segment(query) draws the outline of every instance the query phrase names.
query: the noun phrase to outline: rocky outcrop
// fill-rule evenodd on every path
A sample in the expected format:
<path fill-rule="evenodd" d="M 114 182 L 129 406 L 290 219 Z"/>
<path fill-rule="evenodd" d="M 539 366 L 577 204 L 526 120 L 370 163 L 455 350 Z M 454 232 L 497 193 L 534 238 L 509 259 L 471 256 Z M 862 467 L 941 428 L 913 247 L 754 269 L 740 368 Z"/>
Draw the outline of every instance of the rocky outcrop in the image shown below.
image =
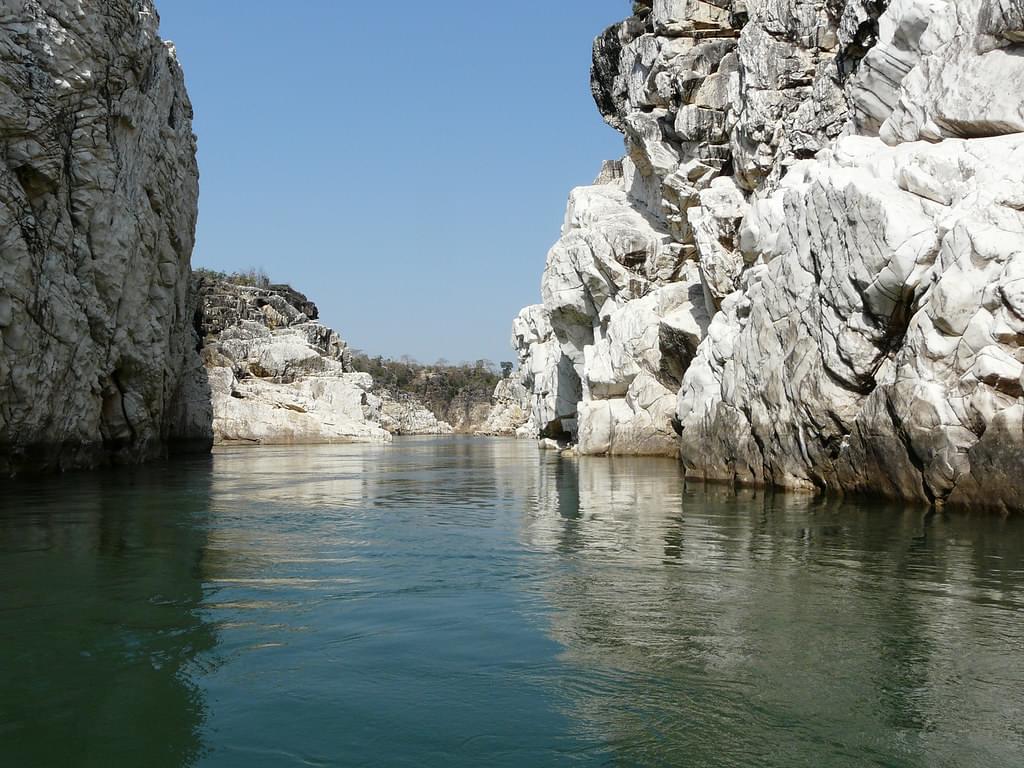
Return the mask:
<path fill-rule="evenodd" d="M 549 254 L 542 284 L 543 306 L 525 309 L 516 323 L 514 340 L 536 396 L 534 425 L 544 437 L 578 436 L 581 452 L 676 454 L 675 402 L 685 364 L 702 338 L 708 321 L 699 271 L 684 249 L 673 239 L 666 224 L 632 202 L 627 192 L 638 172 L 627 159 L 624 173 L 603 172 L 599 184 L 573 190 L 561 238 Z"/>
<path fill-rule="evenodd" d="M 390 440 L 390 433 L 381 426 L 381 399 L 372 393 L 373 377 L 352 371 L 351 354 L 345 342 L 331 329 L 321 324 L 314 304 L 288 286 L 257 287 L 237 284 L 216 277 L 202 276 L 196 279 L 195 290 L 200 300 L 195 322 L 203 341 L 202 353 L 212 393 L 212 424 L 216 443 L 292 444 Z"/>
<path fill-rule="evenodd" d="M 464 388 L 458 392 L 447 405 L 444 410 L 444 421 L 451 425 L 455 433 L 472 435 L 479 432 L 482 427 L 491 416 L 493 394 L 487 390 L 479 390 Z"/>
<path fill-rule="evenodd" d="M 454 432 L 452 425 L 445 421 L 439 420 L 435 414 L 416 398 L 407 393 L 394 393 L 386 390 L 381 393 L 380 421 L 383 428 L 395 435 L 448 435 Z"/>
<path fill-rule="evenodd" d="M 181 401 L 202 396 L 203 387 L 188 310 L 188 286 L 197 207 L 198 182 L 191 108 L 173 46 L 158 37 L 158 17 L 150 0 L 28 0 L 0 4 L 0 226 L 3 236 L 0 281 L 0 472 L 88 466 L 110 462 L 134 462 L 160 455 L 178 438 L 209 445 L 209 424 Z"/>
<path fill-rule="evenodd" d="M 1024 507 L 1024 476 L 1011 470 L 1024 462 L 1024 317 L 1016 287 L 1024 278 L 1024 48 L 1024 7 L 1016 0 L 658 1 L 638 4 L 635 16 L 609 29 L 594 45 L 593 89 L 599 110 L 627 141 L 620 174 L 603 169 L 599 184 L 573 191 L 561 240 L 550 253 L 542 284 L 543 310 L 558 350 L 544 334 L 524 334 L 520 357 L 545 361 L 532 375 L 533 421 L 546 436 L 571 431 L 582 453 L 680 453 L 689 476 L 796 488 L 879 492 L 903 498 L 1014 510 Z M 578 385 L 578 397 L 552 402 L 551 391 L 571 392 Z"/>
<path fill-rule="evenodd" d="M 566 436 L 575 430 L 577 406 L 581 395 L 581 383 L 571 360 L 562 350 L 552 328 L 550 314 L 544 305 L 533 305 L 523 309 L 513 323 L 512 344 L 518 355 L 522 380 L 529 393 L 530 419 L 522 429 L 531 436 Z"/>
<path fill-rule="evenodd" d="M 531 394 L 525 382 L 525 377 L 522 371 L 518 371 L 497 382 L 485 420 L 476 430 L 476 434 L 486 436 L 502 436 L 537 437 L 536 433 L 529 423 L 531 418 L 530 410 Z"/>
<path fill-rule="evenodd" d="M 409 385 L 421 395 L 375 382 L 373 374 L 355 371 L 352 352 L 338 334 L 318 321 L 318 307 L 304 295 L 287 285 L 252 286 L 245 283 L 246 277 L 203 272 L 196 281 L 195 292 L 201 298 L 196 317 L 197 332 L 203 340 L 203 359 L 212 394 L 212 425 L 217 443 L 244 442 L 266 444 L 318 443 L 389 440 L 391 436 L 473 434 L 491 417 L 491 399 L 476 395 L 476 389 L 461 387 L 452 398 L 443 395 L 452 390 L 444 376 L 455 369 L 433 368 L 360 357 L 363 366 L 375 362 L 384 381 L 396 366 L 413 367 L 420 372 Z"/>
<path fill-rule="evenodd" d="M 768 258 L 745 273 L 742 288 L 726 300 L 680 394 L 683 461 L 701 476 L 795 487 L 873 490 L 904 497 L 1013 507 L 1020 503 L 1015 484 L 998 479 L 1024 459 L 1021 337 L 1024 318 L 1014 307 L 1014 283 L 1024 263 L 1024 218 L 1012 203 L 1023 178 L 1024 136 L 886 147 L 873 138 L 845 137 L 831 152 L 790 172 L 785 185 L 749 218 L 751 243 Z M 1000 449 L 977 462 L 971 457 L 994 440 Z"/>

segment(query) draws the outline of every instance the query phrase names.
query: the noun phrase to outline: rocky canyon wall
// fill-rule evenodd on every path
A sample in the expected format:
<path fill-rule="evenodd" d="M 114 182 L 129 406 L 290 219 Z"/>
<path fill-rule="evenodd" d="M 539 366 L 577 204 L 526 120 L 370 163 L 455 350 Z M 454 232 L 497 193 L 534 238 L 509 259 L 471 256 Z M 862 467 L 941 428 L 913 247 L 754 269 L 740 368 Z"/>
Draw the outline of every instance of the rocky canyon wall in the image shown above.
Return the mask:
<path fill-rule="evenodd" d="M 916 500 L 1015 510 L 1024 506 L 1024 206 L 1024 5 L 1018 0 L 657 0 L 634 3 L 634 16 L 608 29 L 595 43 L 592 88 L 600 113 L 626 137 L 623 161 L 606 164 L 594 185 L 572 191 L 561 239 L 549 254 L 541 289 L 543 304 L 525 309 L 514 325 L 515 342 L 530 379 L 532 422 L 546 436 L 575 438 L 582 453 L 679 454 L 690 477 L 808 489 L 871 491 Z"/>
<path fill-rule="evenodd" d="M 378 360 L 380 380 L 352 363 L 360 360 L 334 330 L 320 323 L 317 305 L 288 285 L 250 285 L 246 278 L 200 270 L 193 279 L 194 324 L 201 348 L 202 372 L 207 383 L 205 403 L 201 393 L 189 400 L 188 412 L 194 420 L 210 422 L 216 444 L 267 444 L 278 445 L 349 442 L 388 442 L 393 435 L 512 434 L 528 417 L 521 401 L 527 392 L 515 378 L 499 381 L 493 396 L 474 388 L 451 389 L 450 382 L 433 382 L 447 374 L 464 374 L 469 368 L 434 368 Z M 389 366 L 414 367 L 420 375 L 404 390 L 388 379 Z"/>
<path fill-rule="evenodd" d="M 150 0 L 6 0 L 0 3 L 0 380 L 0 473 L 137 461 L 162 454 L 170 444 L 182 441 L 209 446 L 209 424 L 180 404 L 203 387 L 188 303 L 189 273 L 197 211 L 198 181 L 191 107 L 173 46 L 158 37 L 158 16 Z"/>
<path fill-rule="evenodd" d="M 352 370 L 350 349 L 335 331 L 319 322 L 317 305 L 287 285 L 252 286 L 202 272 L 194 280 L 193 290 L 197 296 L 196 328 L 202 343 L 202 358 L 210 385 L 213 433 L 217 444 L 299 444 L 361 441 L 387 442 L 391 434 L 382 427 L 382 401 L 371 392 L 373 377 Z"/>

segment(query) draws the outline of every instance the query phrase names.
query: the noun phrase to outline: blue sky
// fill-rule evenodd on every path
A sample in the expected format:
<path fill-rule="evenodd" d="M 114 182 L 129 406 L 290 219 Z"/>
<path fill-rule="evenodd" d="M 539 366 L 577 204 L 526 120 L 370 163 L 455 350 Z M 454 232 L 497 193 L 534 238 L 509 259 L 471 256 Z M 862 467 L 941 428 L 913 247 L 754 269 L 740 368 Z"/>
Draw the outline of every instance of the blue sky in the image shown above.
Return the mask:
<path fill-rule="evenodd" d="M 193 265 L 227 270 L 262 266 L 274 280 L 290 282 L 320 305 L 322 318 L 354 346 L 384 356 L 411 355 L 420 360 L 514 359 L 508 341 L 511 320 L 521 306 L 539 301 L 539 283 L 547 250 L 557 238 L 569 189 L 593 180 L 602 160 L 622 155 L 621 137 L 601 121 L 588 90 L 591 40 L 607 26 L 629 14 L 627 0 L 523 0 L 513 3 L 323 0 L 161 0 L 162 35 L 176 43 L 194 106 L 202 176 L 199 229 Z"/>

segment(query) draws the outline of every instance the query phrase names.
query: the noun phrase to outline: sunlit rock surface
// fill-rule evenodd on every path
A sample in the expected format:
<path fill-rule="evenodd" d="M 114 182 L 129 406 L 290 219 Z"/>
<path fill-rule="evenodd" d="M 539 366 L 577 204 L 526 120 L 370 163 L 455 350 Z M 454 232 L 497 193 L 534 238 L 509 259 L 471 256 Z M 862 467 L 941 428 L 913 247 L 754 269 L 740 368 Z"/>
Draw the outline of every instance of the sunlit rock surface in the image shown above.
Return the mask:
<path fill-rule="evenodd" d="M 530 412 L 531 394 L 525 382 L 525 372 L 521 370 L 498 382 L 492 396 L 492 402 L 486 420 L 476 431 L 479 435 L 534 437 L 534 432 L 529 423 L 531 416 Z"/>
<path fill-rule="evenodd" d="M 531 418 L 521 429 L 522 436 L 536 436 L 568 433 L 574 428 L 577 406 L 581 393 L 581 385 L 570 358 L 564 353 L 552 330 L 550 314 L 543 305 L 533 305 L 523 309 L 513 322 L 512 343 L 519 357 L 520 371 L 525 385 L 532 394 L 529 403 Z"/>
<path fill-rule="evenodd" d="M 203 276 L 195 285 L 201 301 L 198 320 L 204 344 L 202 353 L 212 393 L 213 431 L 217 443 L 293 444 L 391 440 L 389 432 L 382 427 L 382 400 L 372 392 L 372 376 L 352 371 L 349 348 L 335 332 L 318 321 L 315 304 L 287 286 L 254 287 Z"/>
<path fill-rule="evenodd" d="M 595 185 L 572 192 L 561 240 L 550 252 L 541 290 L 550 333 L 515 332 L 521 359 L 531 361 L 532 422 L 545 437 L 575 437 L 581 453 L 680 453 L 689 476 L 809 489 L 872 491 L 922 501 L 961 503 L 1007 510 L 1024 507 L 1024 314 L 1019 295 L 1024 273 L 1024 7 L 1016 0 L 856 0 L 825 2 L 659 0 L 635 5 L 636 16 L 613 26 L 595 42 L 592 90 L 603 117 L 625 135 L 625 158 L 605 166 Z"/>
<path fill-rule="evenodd" d="M 406 393 L 394 393 L 386 392 L 381 394 L 379 419 L 382 427 L 393 435 L 445 435 L 454 433 L 452 425 L 438 418 L 435 414 L 416 399 Z"/>
<path fill-rule="evenodd" d="M 852 137 L 841 140 L 832 152 L 791 172 L 762 215 L 750 220 L 766 262 L 744 273 L 744 289 L 728 297 L 687 375 L 680 397 L 683 459 L 694 472 L 709 477 L 796 486 L 876 490 L 922 500 L 941 499 L 1015 507 L 1020 488 L 1009 467 L 1021 465 L 1022 359 L 1020 341 L 1024 325 L 1014 288 L 1024 271 L 1024 218 L 1009 199 L 1024 179 L 1024 135 L 986 139 L 903 144 L 890 149 L 875 139 Z"/>
<path fill-rule="evenodd" d="M 0 227 L 0 472 L 90 466 L 110 462 L 135 462 L 161 455 L 176 440 L 209 446 L 209 415 L 186 404 L 209 399 L 197 360 L 188 303 L 188 287 L 197 208 L 198 182 L 191 108 L 173 46 L 158 37 L 158 16 L 150 0 L 26 0 L 0 3 Z"/>

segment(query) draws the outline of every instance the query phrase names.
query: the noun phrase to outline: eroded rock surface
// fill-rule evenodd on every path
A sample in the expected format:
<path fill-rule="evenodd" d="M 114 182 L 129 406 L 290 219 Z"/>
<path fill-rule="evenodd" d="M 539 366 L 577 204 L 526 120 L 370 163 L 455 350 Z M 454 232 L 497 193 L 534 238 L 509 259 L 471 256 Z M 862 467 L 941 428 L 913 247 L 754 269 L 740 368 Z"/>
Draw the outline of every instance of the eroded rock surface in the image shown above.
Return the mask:
<path fill-rule="evenodd" d="M 524 372 L 520 370 L 510 376 L 499 381 L 492 396 L 492 401 L 485 420 L 476 430 L 476 434 L 491 436 L 535 437 L 536 433 L 530 424 L 531 393 L 526 384 Z"/>
<path fill-rule="evenodd" d="M 0 472 L 88 466 L 109 462 L 135 462 L 162 454 L 175 439 L 209 445 L 209 422 L 181 402 L 205 397 L 188 308 L 188 287 L 197 207 L 198 181 L 191 107 L 173 46 L 158 37 L 158 16 L 150 0 L 23 0 L 0 3 L 0 248 Z"/>
<path fill-rule="evenodd" d="M 386 391 L 381 394 L 380 420 L 382 428 L 395 435 L 448 435 L 454 432 L 452 425 L 445 421 L 439 420 L 435 414 L 416 398 L 406 393 L 394 393 Z"/>
<path fill-rule="evenodd" d="M 571 360 L 563 351 L 553 332 L 550 314 L 544 305 L 533 305 L 523 309 L 513 322 L 512 344 L 518 355 L 522 380 L 530 392 L 530 419 L 522 428 L 523 434 L 531 436 L 566 435 L 575 429 L 576 414 L 581 393 L 581 383 Z"/>
<path fill-rule="evenodd" d="M 546 437 L 574 436 L 582 453 L 680 453 L 690 476 L 811 489 L 873 491 L 906 498 L 1016 510 L 1024 506 L 1024 436 L 1024 328 L 1017 287 L 1024 257 L 1024 7 L 1016 0 L 746 0 L 659 0 L 635 4 L 635 15 L 605 32 L 595 43 L 592 87 L 600 113 L 625 136 L 626 154 L 620 165 L 606 164 L 596 184 L 573 191 L 561 239 L 550 253 L 542 284 L 543 307 L 523 311 L 546 319 L 551 333 L 531 331 L 519 316 L 515 344 L 529 366 L 533 424 Z"/>
<path fill-rule="evenodd" d="M 212 393 L 213 429 L 216 443 L 292 444 L 390 440 L 390 434 L 382 425 L 382 400 L 373 393 L 373 377 L 352 371 L 351 354 L 345 342 L 331 329 L 318 322 L 316 305 L 288 286 L 254 287 L 203 276 L 197 280 L 196 289 L 201 301 L 196 321 L 204 340 L 202 353 Z"/>
<path fill-rule="evenodd" d="M 874 139 L 847 137 L 814 162 L 797 167 L 750 224 L 766 262 L 744 273 L 742 288 L 727 299 L 687 376 L 680 397 L 683 459 L 694 472 L 711 478 L 773 483 L 790 487 L 833 487 L 886 493 L 926 501 L 938 499 L 1012 507 L 1019 504 L 1017 480 L 1007 486 L 992 471 L 1024 462 L 1021 426 L 1024 316 L 1015 308 L 1014 287 L 1024 265 L 1024 217 L 1012 202 L 1024 179 L 1024 135 L 968 141 L 920 142 L 889 148 Z M 975 463 L 970 459 L 995 426 L 1001 456 Z"/>

